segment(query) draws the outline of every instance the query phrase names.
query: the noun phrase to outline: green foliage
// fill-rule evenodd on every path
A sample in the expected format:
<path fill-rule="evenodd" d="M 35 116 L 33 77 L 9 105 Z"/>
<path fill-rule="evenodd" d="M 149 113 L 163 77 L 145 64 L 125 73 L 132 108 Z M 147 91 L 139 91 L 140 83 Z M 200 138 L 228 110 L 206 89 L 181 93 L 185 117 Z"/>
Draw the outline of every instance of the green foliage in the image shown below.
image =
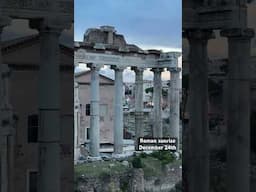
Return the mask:
<path fill-rule="evenodd" d="M 166 96 L 164 97 L 168 96 L 168 91 L 163 89 L 162 90 L 162 96 Z"/>
<path fill-rule="evenodd" d="M 146 88 L 145 91 L 146 93 L 150 93 L 149 92 L 153 93 L 153 87 L 148 87 L 150 88 Z"/>
<path fill-rule="evenodd" d="M 150 88 L 146 88 L 145 91 L 147 93 L 153 93 L 154 92 L 154 88 L 152 87 L 148 87 Z M 162 90 L 162 96 L 168 96 L 168 91 L 163 89 Z"/>
<path fill-rule="evenodd" d="M 127 192 L 128 191 L 129 183 L 127 180 L 120 183 L 120 188 L 122 192 Z"/>
<path fill-rule="evenodd" d="M 77 178 L 83 175 L 90 177 L 98 177 L 101 175 L 105 175 L 103 174 L 108 173 L 112 175 L 115 174 L 126 172 L 129 168 L 121 164 L 123 163 L 119 162 L 105 161 L 107 162 L 94 162 L 75 165 L 75 178 Z M 115 166 L 110 166 L 111 164 Z"/>
<path fill-rule="evenodd" d="M 141 159 L 142 158 L 146 158 L 147 156 L 147 154 L 143 152 L 140 154 Z"/>
<path fill-rule="evenodd" d="M 111 173 L 106 171 L 104 171 L 100 173 L 99 177 L 104 180 L 107 179 L 109 179 L 111 175 Z"/>
<path fill-rule="evenodd" d="M 168 151 L 156 151 L 152 153 L 151 156 L 161 161 L 163 165 L 167 164 L 172 163 L 175 159 L 174 155 Z"/>
<path fill-rule="evenodd" d="M 132 166 L 135 168 L 142 168 L 142 162 L 140 157 L 134 157 L 132 161 Z"/>

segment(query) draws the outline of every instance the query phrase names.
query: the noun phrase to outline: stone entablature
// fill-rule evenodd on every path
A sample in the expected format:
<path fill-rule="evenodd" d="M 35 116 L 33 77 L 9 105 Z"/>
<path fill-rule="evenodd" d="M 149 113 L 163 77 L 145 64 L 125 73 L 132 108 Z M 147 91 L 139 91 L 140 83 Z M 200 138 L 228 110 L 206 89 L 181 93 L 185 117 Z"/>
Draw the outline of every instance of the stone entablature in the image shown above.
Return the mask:
<path fill-rule="evenodd" d="M 192 1 L 184 1 L 183 6 L 183 29 L 209 29 L 232 28 L 243 28 L 247 26 L 247 16 L 246 9 L 247 3 L 250 3 L 254 0 L 221 0 L 223 1 L 213 0 L 196 1 L 190 0 Z"/>
<path fill-rule="evenodd" d="M 2 12 L 3 15 L 9 16 L 15 18 L 22 18 L 26 19 L 31 18 L 42 18 L 49 17 L 50 12 L 62 17 L 62 19 L 66 18 L 70 20 L 73 20 L 73 11 L 74 9 L 72 0 L 55 0 L 57 1 L 49 0 L 2 0 L 0 4 L 0 8 Z"/>
<path fill-rule="evenodd" d="M 161 53 L 161 51 L 159 55 L 147 53 L 129 53 L 131 52 L 123 53 L 118 51 L 106 50 L 102 50 L 98 51 L 94 50 L 89 50 L 83 47 L 77 47 L 76 45 L 75 50 L 75 65 L 78 65 L 80 63 L 94 63 L 106 65 L 119 65 L 127 67 L 138 67 L 136 66 L 147 68 L 153 68 L 158 67 L 165 68 L 174 67 L 178 67 L 178 58 L 181 54 L 177 52 Z"/>

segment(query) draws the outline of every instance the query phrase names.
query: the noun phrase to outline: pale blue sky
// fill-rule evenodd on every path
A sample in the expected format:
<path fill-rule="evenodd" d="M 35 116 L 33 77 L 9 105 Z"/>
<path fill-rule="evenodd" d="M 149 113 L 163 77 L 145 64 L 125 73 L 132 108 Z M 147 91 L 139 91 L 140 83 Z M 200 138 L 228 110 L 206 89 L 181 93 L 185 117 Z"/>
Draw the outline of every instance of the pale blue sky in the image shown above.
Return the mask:
<path fill-rule="evenodd" d="M 128 43 L 133 43 L 146 48 L 148 47 L 181 49 L 181 0 L 75 0 L 75 39 L 80 41 L 83 39 L 83 35 L 86 29 L 98 27 L 102 25 L 108 25 L 115 26 L 118 33 L 124 34 Z"/>
<path fill-rule="evenodd" d="M 135 44 L 144 49 L 161 49 L 164 51 L 181 51 L 181 46 L 182 40 L 181 35 L 182 21 L 181 23 L 182 15 L 182 7 L 181 0 L 75 0 L 75 23 L 74 27 L 75 33 L 75 41 L 82 41 L 84 33 L 88 28 L 97 28 L 103 25 L 107 25 L 114 26 L 118 34 L 123 34 L 128 44 Z M 134 81 L 134 72 L 127 70 L 124 73 L 124 81 Z M 107 68 L 100 71 L 107 76 L 113 78 L 113 71 Z M 149 70 L 144 73 L 144 79 L 152 79 L 153 75 Z M 164 72 L 162 77 L 166 80 L 169 78 L 168 72 Z M 80 71 L 84 69 L 84 66 L 79 68 L 75 71 Z"/>

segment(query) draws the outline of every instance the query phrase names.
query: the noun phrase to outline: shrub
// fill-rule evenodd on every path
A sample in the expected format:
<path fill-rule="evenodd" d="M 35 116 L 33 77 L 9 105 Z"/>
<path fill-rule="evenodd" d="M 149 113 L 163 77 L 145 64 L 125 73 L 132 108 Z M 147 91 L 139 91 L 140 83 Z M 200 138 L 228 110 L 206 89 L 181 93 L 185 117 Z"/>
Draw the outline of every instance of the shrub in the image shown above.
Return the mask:
<path fill-rule="evenodd" d="M 147 156 L 147 154 L 143 152 L 140 154 L 141 159 L 142 158 L 146 158 Z"/>
<path fill-rule="evenodd" d="M 175 159 L 174 155 L 168 151 L 156 151 L 152 153 L 151 156 L 155 158 L 160 160 L 162 164 L 168 164 L 174 161 Z"/>
<path fill-rule="evenodd" d="M 140 157 L 135 157 L 132 161 L 132 166 L 135 168 L 142 168 L 142 162 Z"/>

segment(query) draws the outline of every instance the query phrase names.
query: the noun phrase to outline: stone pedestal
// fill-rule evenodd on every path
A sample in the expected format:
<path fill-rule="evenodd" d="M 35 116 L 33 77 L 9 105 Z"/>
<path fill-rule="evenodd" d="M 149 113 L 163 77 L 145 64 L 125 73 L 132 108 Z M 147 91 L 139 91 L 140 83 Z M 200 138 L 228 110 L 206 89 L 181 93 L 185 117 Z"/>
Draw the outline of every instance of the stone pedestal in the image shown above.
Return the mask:
<path fill-rule="evenodd" d="M 138 138 L 144 136 L 144 115 L 143 108 L 144 110 L 143 101 L 143 74 L 144 70 L 143 68 L 133 67 L 135 68 L 131 68 L 135 71 L 135 149 L 138 150 Z"/>
<path fill-rule="evenodd" d="M 94 157 L 95 157 L 99 156 L 100 140 L 100 113 L 99 108 L 100 108 L 99 104 L 100 100 L 99 87 L 99 74 L 100 66 L 98 66 L 95 64 L 89 64 L 88 67 L 90 67 L 91 71 L 91 91 L 90 116 L 90 155 Z"/>
<path fill-rule="evenodd" d="M 171 76 L 169 87 L 169 92 L 168 97 L 169 95 L 170 112 L 170 116 L 169 121 L 170 125 L 168 130 L 168 134 L 169 136 L 177 138 L 177 150 L 179 149 L 180 137 L 180 89 L 179 85 L 180 79 L 180 73 L 181 69 L 179 68 L 170 68 L 168 69 L 170 72 L 170 78 Z"/>
<path fill-rule="evenodd" d="M 162 109 L 161 105 L 162 91 L 162 85 L 161 74 L 163 70 L 162 68 L 153 68 L 152 71 L 154 72 L 154 76 L 153 97 L 153 102 L 154 106 L 153 113 L 153 137 L 162 137 L 163 132 L 162 127 Z"/>
<path fill-rule="evenodd" d="M 229 58 L 228 69 L 228 77 L 227 84 L 228 88 L 227 113 L 227 182 L 228 192 L 250 192 L 250 119 L 250 73 L 251 75 L 250 66 L 250 46 L 251 38 L 255 35 L 252 29 L 234 29 L 232 30 L 225 30 L 221 32 L 222 36 L 228 37 Z"/>
<path fill-rule="evenodd" d="M 110 67 L 115 70 L 115 92 L 114 111 L 114 153 L 117 154 L 121 154 L 123 151 L 123 73 L 124 67 L 112 66 Z"/>
<path fill-rule="evenodd" d="M 208 66 L 207 45 L 208 39 L 213 36 L 211 31 L 203 31 L 197 30 L 195 31 L 186 31 L 186 37 L 188 38 L 190 47 L 189 60 L 189 117 L 188 144 L 188 152 L 189 166 L 187 167 L 189 186 L 189 192 L 205 192 L 209 191 L 209 141 L 208 118 Z"/>

